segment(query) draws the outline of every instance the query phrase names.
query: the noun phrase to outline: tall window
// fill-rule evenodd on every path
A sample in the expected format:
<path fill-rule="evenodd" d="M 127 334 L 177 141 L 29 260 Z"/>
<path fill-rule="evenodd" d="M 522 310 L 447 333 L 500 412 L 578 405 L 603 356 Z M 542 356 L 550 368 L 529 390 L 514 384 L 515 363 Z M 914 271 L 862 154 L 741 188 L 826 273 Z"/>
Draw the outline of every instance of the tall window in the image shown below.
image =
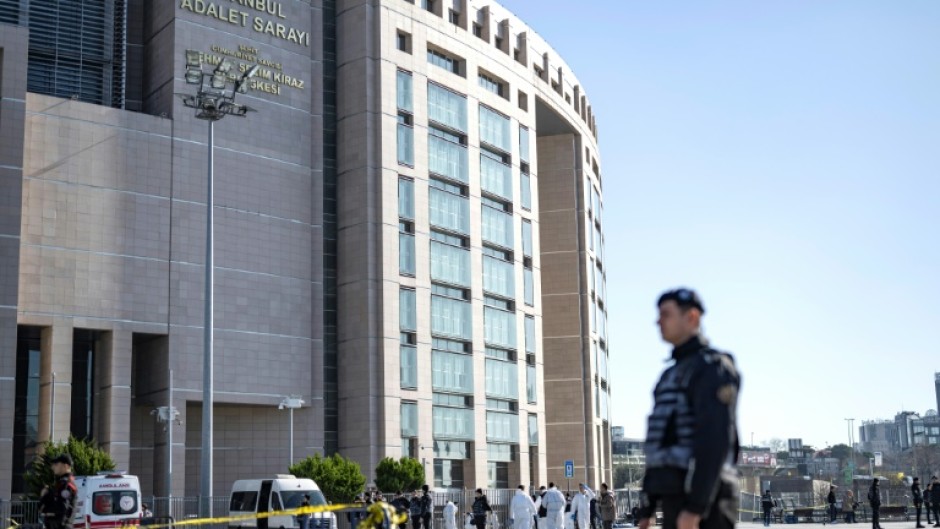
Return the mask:
<path fill-rule="evenodd" d="M 486 198 L 482 198 L 482 235 L 484 242 L 491 243 L 504 248 L 513 248 L 513 222 L 511 208 L 508 204 Z"/>
<path fill-rule="evenodd" d="M 519 382 L 517 364 L 515 361 L 507 361 L 491 358 L 487 358 L 485 362 L 486 375 L 485 380 L 485 389 L 487 397 L 491 397 L 514 400 L 518 399 L 518 388 Z"/>
<path fill-rule="evenodd" d="M 505 252 L 495 251 L 484 247 L 483 268 L 484 291 L 498 295 L 510 299 L 515 298 L 514 271 L 514 266 L 512 262 L 505 259 Z"/>
<path fill-rule="evenodd" d="M 487 435 L 487 440 L 493 442 L 498 442 L 517 443 L 519 440 L 519 431 L 518 414 L 490 411 L 486 411 Z"/>
<path fill-rule="evenodd" d="M 467 104 L 466 97 L 432 82 L 428 82 L 428 115 L 430 120 L 460 132 L 467 132 Z"/>
<path fill-rule="evenodd" d="M 536 414 L 528 414 L 528 442 L 530 446 L 535 446 L 539 445 L 539 440 L 538 419 Z"/>
<path fill-rule="evenodd" d="M 418 436 L 418 407 L 416 402 L 402 401 L 400 406 L 401 420 L 401 433 L 403 449 L 402 451 L 403 455 L 409 455 L 412 451 L 411 449 L 415 442 Z"/>
<path fill-rule="evenodd" d="M 397 106 L 399 110 L 410 112 L 413 112 L 413 102 L 412 74 L 413 73 L 401 70 L 397 70 Z"/>
<path fill-rule="evenodd" d="M 435 179 L 431 179 L 429 194 L 429 214 L 431 226 L 441 228 L 448 231 L 463 234 L 469 234 L 469 201 L 466 195 L 466 188 Z"/>
<path fill-rule="evenodd" d="M 473 355 L 458 353 L 454 353 L 437 350 L 432 350 L 432 388 L 436 391 L 440 391 L 469 394 L 473 394 Z"/>
<path fill-rule="evenodd" d="M 465 184 L 469 183 L 469 170 L 468 155 L 464 137 L 432 126 L 428 130 L 428 138 L 429 170 L 432 174 L 458 181 Z"/>
<path fill-rule="evenodd" d="M 530 138 L 529 129 L 524 126 L 519 126 L 519 147 L 520 161 L 524 163 L 530 163 Z"/>
<path fill-rule="evenodd" d="M 532 206 L 531 176 L 526 172 L 522 172 L 520 175 L 520 191 L 521 195 L 520 202 L 522 208 L 526 210 L 531 210 Z"/>
<path fill-rule="evenodd" d="M 531 221 L 524 219 L 521 224 L 522 242 L 522 246 L 523 256 L 528 257 L 532 257 L 533 253 L 533 238 Z"/>
<path fill-rule="evenodd" d="M 534 271 L 529 267 L 523 267 L 524 291 L 524 303 L 529 306 L 534 306 L 535 293 L 534 284 Z"/>
<path fill-rule="evenodd" d="M 400 291 L 400 327 L 401 331 L 410 332 L 416 331 L 417 324 L 416 321 L 416 290 L 403 288 Z"/>
<path fill-rule="evenodd" d="M 431 330 L 434 335 L 465 340 L 472 340 L 472 311 L 468 292 L 462 289 L 452 288 L 434 284 L 432 288 L 431 305 Z"/>
<path fill-rule="evenodd" d="M 413 120 L 413 107 L 412 103 L 413 95 L 411 73 L 400 70 L 397 73 L 397 105 L 398 109 L 397 140 L 397 156 L 399 164 L 410 166 L 414 166 L 414 143 Z"/>
<path fill-rule="evenodd" d="M 512 151 L 511 147 L 510 128 L 510 122 L 509 118 L 485 106 L 481 105 L 479 108 L 480 117 L 480 135 L 481 141 L 508 153 Z"/>
<path fill-rule="evenodd" d="M 399 226 L 400 230 L 399 239 L 399 268 L 400 274 L 412 276 L 415 274 L 415 248 L 414 225 L 414 181 L 406 178 L 399 178 L 398 200 L 399 212 Z"/>
<path fill-rule="evenodd" d="M 470 253 L 468 249 L 450 244 L 455 241 L 440 242 L 436 240 L 430 241 L 431 280 L 461 286 L 470 286 Z M 432 237 L 436 236 L 448 239 L 460 239 L 432 232 Z"/>
<path fill-rule="evenodd" d="M 448 53 L 432 49 L 428 49 L 427 55 L 429 64 L 430 63 L 457 75 L 462 75 L 461 63 L 461 59 Z"/>
<path fill-rule="evenodd" d="M 511 201 L 513 196 L 512 189 L 512 168 L 507 161 L 508 157 L 482 148 L 480 157 L 481 169 L 481 187 L 483 191 L 491 194 Z"/>
<path fill-rule="evenodd" d="M 418 385 L 417 380 L 417 350 L 413 342 L 413 333 L 401 333 L 400 358 L 400 387 L 403 389 L 417 389 Z"/>
<path fill-rule="evenodd" d="M 486 306 L 484 309 L 484 335 L 486 343 L 491 345 L 513 349 L 517 348 L 515 313 L 505 309 L 491 306 Z"/>

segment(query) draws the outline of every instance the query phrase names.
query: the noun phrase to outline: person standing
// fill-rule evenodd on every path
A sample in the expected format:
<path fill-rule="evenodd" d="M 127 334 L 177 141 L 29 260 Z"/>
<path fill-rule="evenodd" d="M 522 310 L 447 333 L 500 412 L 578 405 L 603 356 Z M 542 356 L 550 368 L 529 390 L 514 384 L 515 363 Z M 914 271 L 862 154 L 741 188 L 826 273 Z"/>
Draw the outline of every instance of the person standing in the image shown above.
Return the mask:
<path fill-rule="evenodd" d="M 736 414 L 740 378 L 731 355 L 713 349 L 701 334 L 701 319 L 705 312 L 701 299 L 691 289 L 681 288 L 663 293 L 658 300 L 659 317 L 657 322 L 663 339 L 674 346 L 672 353 L 673 364 L 664 371 L 653 392 L 654 407 L 649 419 L 645 449 L 646 469 L 640 499 L 639 529 L 648 529 L 658 507 L 663 511 L 663 529 L 730 529 L 738 518 L 737 470 L 735 466 L 739 449 Z"/>
<path fill-rule="evenodd" d="M 589 529 L 592 514 L 591 505 L 591 500 L 595 499 L 595 494 L 585 483 L 579 483 L 579 491 L 575 496 L 572 502 L 572 510 L 577 529 Z"/>
<path fill-rule="evenodd" d="M 845 495 L 843 509 L 845 513 L 845 523 L 856 523 L 856 511 L 858 507 L 858 503 L 855 498 L 852 490 L 848 490 Z"/>
<path fill-rule="evenodd" d="M 475 492 L 475 498 L 471 509 L 473 517 L 473 522 L 477 529 L 486 529 L 487 515 L 492 512 L 492 509 L 489 504 L 487 498 L 483 493 L 482 489 L 478 488 Z"/>
<path fill-rule="evenodd" d="M 531 497 L 526 493 L 524 485 L 519 486 L 510 504 L 510 516 L 512 519 L 512 529 L 531 529 L 538 511 L 536 506 Z"/>
<path fill-rule="evenodd" d="M 940 527 L 940 479 L 939 481 L 936 475 L 931 478 L 931 492 L 930 496 L 933 515 L 935 523 L 934 527 Z"/>
<path fill-rule="evenodd" d="M 932 503 L 931 497 L 931 493 L 933 485 L 932 482 L 928 482 L 928 483 L 925 489 L 924 496 L 925 509 L 927 513 L 927 525 L 931 525 Z M 940 520 L 937 521 L 940 522 Z"/>
<path fill-rule="evenodd" d="M 457 529 L 456 522 L 456 518 L 457 508 L 455 504 L 452 500 L 448 500 L 443 509 L 443 515 L 444 529 Z"/>
<path fill-rule="evenodd" d="M 72 473 L 72 458 L 68 453 L 57 455 L 51 462 L 51 468 L 55 477 L 55 482 L 52 487 L 47 486 L 42 489 L 40 503 L 45 529 L 73 529 L 73 514 L 78 491 Z"/>
<path fill-rule="evenodd" d="M 612 529 L 612 525 L 616 518 L 616 499 L 606 483 L 601 484 L 600 496 L 597 502 L 603 529 Z"/>
<path fill-rule="evenodd" d="M 410 501 L 409 511 L 413 529 L 421 529 L 422 520 L 421 503 L 421 493 L 419 490 L 415 490 Z"/>
<path fill-rule="evenodd" d="M 401 523 L 407 528 L 407 520 L 410 515 L 411 502 L 404 496 L 403 492 L 399 490 L 396 493 L 391 503 L 391 505 L 395 508 L 397 513 L 405 516 L 405 522 Z"/>
<path fill-rule="evenodd" d="M 566 505 L 565 496 L 558 490 L 553 482 L 549 482 L 549 487 L 542 498 L 542 506 L 546 511 L 545 513 L 546 529 L 563 529 L 564 523 L 564 512 Z"/>
<path fill-rule="evenodd" d="M 434 506 L 433 499 L 430 494 L 428 485 L 424 484 L 422 487 L 422 492 L 423 494 L 420 499 L 420 506 L 422 523 L 423 529 L 432 529 L 432 518 L 434 510 Z"/>
<path fill-rule="evenodd" d="M 923 503 L 923 495 L 918 477 L 914 477 L 911 487 L 911 494 L 912 500 L 916 513 L 916 523 L 915 528 L 920 529 L 926 527 L 921 524 L 921 520 Z"/>
<path fill-rule="evenodd" d="M 837 517 L 836 502 L 835 486 L 831 485 L 829 492 L 827 496 L 827 502 L 829 506 L 830 523 L 834 523 Z"/>
<path fill-rule="evenodd" d="M 761 497 L 761 504 L 763 512 L 763 519 L 765 527 L 769 527 L 771 523 L 772 514 L 772 510 L 774 505 L 774 501 L 770 491 L 768 488 Z"/>
<path fill-rule="evenodd" d="M 308 529 L 311 516 L 311 513 L 307 511 L 302 511 L 297 518 L 299 523 L 300 529 Z M 303 496 L 303 499 L 300 505 L 300 509 L 307 509 L 311 507 L 310 498 L 310 494 L 305 493 Z"/>
<path fill-rule="evenodd" d="M 867 498 L 872 511 L 872 525 L 873 529 L 881 529 L 880 522 L 880 509 L 881 503 L 879 482 L 879 478 L 874 478 L 872 484 L 869 489 Z"/>

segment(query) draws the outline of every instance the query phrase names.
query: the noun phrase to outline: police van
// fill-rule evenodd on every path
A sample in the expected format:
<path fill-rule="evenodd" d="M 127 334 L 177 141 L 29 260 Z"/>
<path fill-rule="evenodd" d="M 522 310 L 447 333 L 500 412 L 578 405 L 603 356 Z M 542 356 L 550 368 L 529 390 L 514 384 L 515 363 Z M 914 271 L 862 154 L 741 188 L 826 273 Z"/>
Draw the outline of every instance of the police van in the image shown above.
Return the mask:
<path fill-rule="evenodd" d="M 77 491 L 73 520 L 74 529 L 98 529 L 139 525 L 141 517 L 140 487 L 138 477 L 120 472 L 111 471 L 92 476 L 75 476 Z"/>
<path fill-rule="evenodd" d="M 310 495 L 310 505 L 314 507 L 327 505 L 327 501 L 317 485 L 313 480 L 280 473 L 272 479 L 254 479 L 238 480 L 233 484 L 229 512 L 230 516 L 245 518 L 229 521 L 229 529 L 245 529 L 249 528 L 266 529 L 302 529 L 300 517 L 289 515 L 275 515 L 262 518 L 256 516 L 261 513 L 269 513 L 300 508 L 306 494 Z M 332 512 L 312 513 L 307 521 L 306 529 L 336 529 L 336 517 Z"/>

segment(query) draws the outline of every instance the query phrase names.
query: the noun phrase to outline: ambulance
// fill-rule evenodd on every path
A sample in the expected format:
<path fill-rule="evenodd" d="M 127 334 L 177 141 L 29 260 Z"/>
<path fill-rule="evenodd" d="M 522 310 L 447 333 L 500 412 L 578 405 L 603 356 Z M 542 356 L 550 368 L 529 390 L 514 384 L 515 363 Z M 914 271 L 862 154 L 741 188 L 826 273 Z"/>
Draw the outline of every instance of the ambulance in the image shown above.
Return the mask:
<path fill-rule="evenodd" d="M 75 476 L 77 492 L 73 521 L 74 529 L 96 529 L 133 526 L 138 526 L 142 515 L 140 487 L 138 477 L 120 472 L 111 471 L 92 476 Z"/>
<path fill-rule="evenodd" d="M 229 522 L 229 529 L 303 529 L 300 524 L 301 520 L 297 516 L 287 515 L 275 515 L 262 518 L 256 516 L 261 513 L 270 513 L 299 508 L 304 499 L 304 495 L 310 495 L 310 505 L 314 507 L 327 505 L 327 501 L 317 485 L 312 479 L 300 478 L 287 474 L 278 474 L 272 479 L 248 479 L 236 481 L 233 485 L 230 500 L 229 515 L 238 519 Z M 336 529 L 336 516 L 331 512 L 311 514 L 306 523 L 306 529 Z"/>

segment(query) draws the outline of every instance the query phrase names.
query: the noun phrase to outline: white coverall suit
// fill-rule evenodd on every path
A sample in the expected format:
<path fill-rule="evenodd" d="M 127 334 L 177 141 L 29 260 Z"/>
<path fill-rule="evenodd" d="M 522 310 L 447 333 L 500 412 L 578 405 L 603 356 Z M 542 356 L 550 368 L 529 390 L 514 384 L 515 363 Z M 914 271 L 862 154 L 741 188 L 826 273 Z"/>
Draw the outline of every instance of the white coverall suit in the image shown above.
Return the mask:
<path fill-rule="evenodd" d="M 584 484 L 584 492 L 580 492 L 572 499 L 572 511 L 576 516 L 577 529 L 589 529 L 591 518 L 591 511 L 590 504 L 591 500 L 595 498 L 595 493 L 588 487 Z"/>

